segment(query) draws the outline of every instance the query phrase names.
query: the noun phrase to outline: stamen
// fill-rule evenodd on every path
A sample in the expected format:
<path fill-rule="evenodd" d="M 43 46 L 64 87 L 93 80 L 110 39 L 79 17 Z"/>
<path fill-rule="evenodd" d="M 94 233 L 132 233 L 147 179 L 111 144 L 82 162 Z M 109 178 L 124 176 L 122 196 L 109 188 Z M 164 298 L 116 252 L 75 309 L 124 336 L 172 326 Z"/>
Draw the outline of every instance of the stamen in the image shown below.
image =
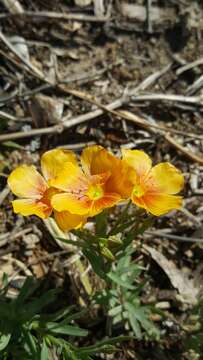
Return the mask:
<path fill-rule="evenodd" d="M 145 193 L 145 189 L 143 189 L 143 187 L 139 184 L 138 184 L 134 186 L 133 191 L 133 195 L 138 198 L 142 197 Z"/>
<path fill-rule="evenodd" d="M 104 193 L 103 189 L 101 185 L 90 185 L 90 186 L 86 195 L 90 198 L 89 199 L 93 200 L 97 200 L 103 197 Z"/>

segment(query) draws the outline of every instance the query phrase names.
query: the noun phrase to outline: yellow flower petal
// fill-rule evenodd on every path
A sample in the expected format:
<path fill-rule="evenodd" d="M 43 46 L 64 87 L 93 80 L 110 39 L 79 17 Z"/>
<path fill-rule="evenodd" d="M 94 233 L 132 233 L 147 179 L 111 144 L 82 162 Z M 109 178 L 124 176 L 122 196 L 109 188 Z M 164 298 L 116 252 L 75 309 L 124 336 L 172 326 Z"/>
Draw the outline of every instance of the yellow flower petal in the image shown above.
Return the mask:
<path fill-rule="evenodd" d="M 150 173 L 150 178 L 152 178 L 154 185 L 155 188 L 157 188 L 158 192 L 162 193 L 171 194 L 175 194 L 182 190 L 182 189 L 184 185 L 184 178 L 180 171 L 174 166 L 169 163 L 161 163 L 153 167 Z"/>
<path fill-rule="evenodd" d="M 130 166 L 134 168 L 138 176 L 141 177 L 145 176 L 150 170 L 152 166 L 152 162 L 150 158 L 144 151 L 138 150 L 134 150 L 122 149 L 123 160 Z"/>
<path fill-rule="evenodd" d="M 43 219 L 47 218 L 51 213 L 51 208 L 44 203 L 39 201 L 37 201 L 30 199 L 20 199 L 18 200 L 14 200 L 12 203 L 14 212 L 22 215 L 25 216 L 35 215 Z"/>
<path fill-rule="evenodd" d="M 86 217 L 78 215 L 72 214 L 71 213 L 67 211 L 59 212 L 55 211 L 54 213 L 54 217 L 56 221 L 57 224 L 62 231 L 68 231 L 72 229 L 76 229 L 81 227 L 86 223 L 87 219 Z"/>
<path fill-rule="evenodd" d="M 142 198 L 137 198 L 134 196 L 132 196 L 132 201 L 137 205 L 141 207 L 146 209 L 147 211 L 156 216 L 159 216 L 167 213 L 172 210 L 179 209 L 181 208 L 182 204 L 182 197 L 180 196 L 171 195 L 154 193 L 144 195 Z"/>
<path fill-rule="evenodd" d="M 119 161 L 119 159 L 105 149 L 100 146 L 93 146 L 84 150 L 81 157 L 81 161 L 84 168 L 88 170 L 91 175 L 97 175 L 103 173 L 110 172 L 112 171 L 112 167 L 115 167 L 115 163 L 117 165 Z"/>
<path fill-rule="evenodd" d="M 41 198 L 48 187 L 45 181 L 35 168 L 36 167 L 32 166 L 23 165 L 18 167 L 13 171 L 12 172 L 8 178 L 8 184 L 12 192 L 17 196 L 27 198 L 39 199 Z"/>
<path fill-rule="evenodd" d="M 66 193 L 63 193 L 55 195 L 52 198 L 51 203 L 54 209 L 60 212 L 63 211 L 68 211 L 73 214 L 82 215 L 86 215 L 88 214 L 91 203 L 91 202 L 88 198 L 84 196 L 76 195 Z"/>
<path fill-rule="evenodd" d="M 74 164 L 70 162 L 65 164 L 63 168 L 60 172 L 54 179 L 50 179 L 49 184 L 54 187 L 61 190 L 68 192 L 74 192 L 79 190 L 82 191 L 82 190 L 87 191 L 88 181 L 86 177 L 82 172 L 78 165 Z"/>
<path fill-rule="evenodd" d="M 72 151 L 60 149 L 56 149 L 45 152 L 42 156 L 41 161 L 41 164 L 42 172 L 46 180 L 54 179 L 56 177 L 63 167 L 65 163 L 69 162 L 75 164 L 76 166 L 77 162 L 76 157 L 74 153 Z"/>
<path fill-rule="evenodd" d="M 81 159 L 81 163 L 84 171 L 86 174 L 90 174 L 94 175 L 94 174 L 98 174 L 98 172 L 96 172 L 94 173 L 94 160 L 95 158 L 102 149 L 105 149 L 101 146 L 97 145 L 93 145 L 86 148 L 82 151 Z M 101 172 L 105 172 L 106 170 L 104 171 L 99 171 L 99 174 Z"/>

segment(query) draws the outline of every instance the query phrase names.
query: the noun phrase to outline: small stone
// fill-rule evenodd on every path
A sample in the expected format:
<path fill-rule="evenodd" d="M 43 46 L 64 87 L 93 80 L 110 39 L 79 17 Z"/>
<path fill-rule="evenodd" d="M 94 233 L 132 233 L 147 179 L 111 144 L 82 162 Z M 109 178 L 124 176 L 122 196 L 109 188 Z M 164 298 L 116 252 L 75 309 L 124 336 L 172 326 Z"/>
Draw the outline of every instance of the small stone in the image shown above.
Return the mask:
<path fill-rule="evenodd" d="M 87 6 L 91 4 L 92 0 L 75 0 L 75 5 L 83 7 Z"/>
<path fill-rule="evenodd" d="M 35 234 L 31 233 L 23 236 L 23 240 L 26 245 L 26 249 L 29 250 L 33 249 L 35 248 L 37 243 L 40 241 L 38 236 Z"/>
<path fill-rule="evenodd" d="M 185 250 L 185 254 L 188 258 L 192 258 L 193 257 L 193 253 L 190 249 L 186 251 Z"/>

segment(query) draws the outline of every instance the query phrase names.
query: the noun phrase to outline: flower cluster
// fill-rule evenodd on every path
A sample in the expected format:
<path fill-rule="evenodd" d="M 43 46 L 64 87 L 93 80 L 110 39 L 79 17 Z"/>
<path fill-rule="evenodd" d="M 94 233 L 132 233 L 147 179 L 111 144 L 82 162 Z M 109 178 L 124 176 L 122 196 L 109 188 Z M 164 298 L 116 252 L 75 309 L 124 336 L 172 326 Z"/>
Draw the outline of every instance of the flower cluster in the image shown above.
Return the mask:
<path fill-rule="evenodd" d="M 122 201 L 130 198 L 133 203 L 156 216 L 164 214 L 173 209 L 179 209 L 182 204 L 182 197 L 175 195 L 183 188 L 184 180 L 179 170 L 169 163 L 165 162 L 152 167 L 152 161 L 144 151 L 122 149 L 122 158 L 118 158 L 102 147 L 95 145 L 84 149 L 79 164 L 73 152 L 61 149 L 56 149 L 45 152 L 41 159 L 41 167 L 42 175 L 32 166 L 22 165 L 15 169 L 8 178 L 8 184 L 12 192 L 20 198 L 12 202 L 14 212 L 24 216 L 35 215 L 43 219 L 53 215 L 59 227 L 64 231 L 83 226 L 86 222 L 88 217 L 92 217 Z"/>

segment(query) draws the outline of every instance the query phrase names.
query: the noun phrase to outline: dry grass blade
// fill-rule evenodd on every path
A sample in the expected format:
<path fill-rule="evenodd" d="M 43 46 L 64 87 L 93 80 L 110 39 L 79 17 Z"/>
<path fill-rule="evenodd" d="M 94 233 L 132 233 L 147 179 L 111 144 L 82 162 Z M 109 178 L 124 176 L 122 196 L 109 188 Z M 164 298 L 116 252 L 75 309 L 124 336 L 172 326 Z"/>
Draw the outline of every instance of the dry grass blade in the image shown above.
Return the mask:
<path fill-rule="evenodd" d="M 25 11 L 24 10 L 22 6 L 18 0 L 1 0 L 1 1 L 8 11 L 12 14 L 21 14 Z"/>
<path fill-rule="evenodd" d="M 27 67 L 29 71 L 34 74 L 41 78 L 44 78 L 44 76 L 42 72 L 35 67 L 20 54 L 6 37 L 0 30 L 0 38 L 2 41 L 13 54 Z"/>

